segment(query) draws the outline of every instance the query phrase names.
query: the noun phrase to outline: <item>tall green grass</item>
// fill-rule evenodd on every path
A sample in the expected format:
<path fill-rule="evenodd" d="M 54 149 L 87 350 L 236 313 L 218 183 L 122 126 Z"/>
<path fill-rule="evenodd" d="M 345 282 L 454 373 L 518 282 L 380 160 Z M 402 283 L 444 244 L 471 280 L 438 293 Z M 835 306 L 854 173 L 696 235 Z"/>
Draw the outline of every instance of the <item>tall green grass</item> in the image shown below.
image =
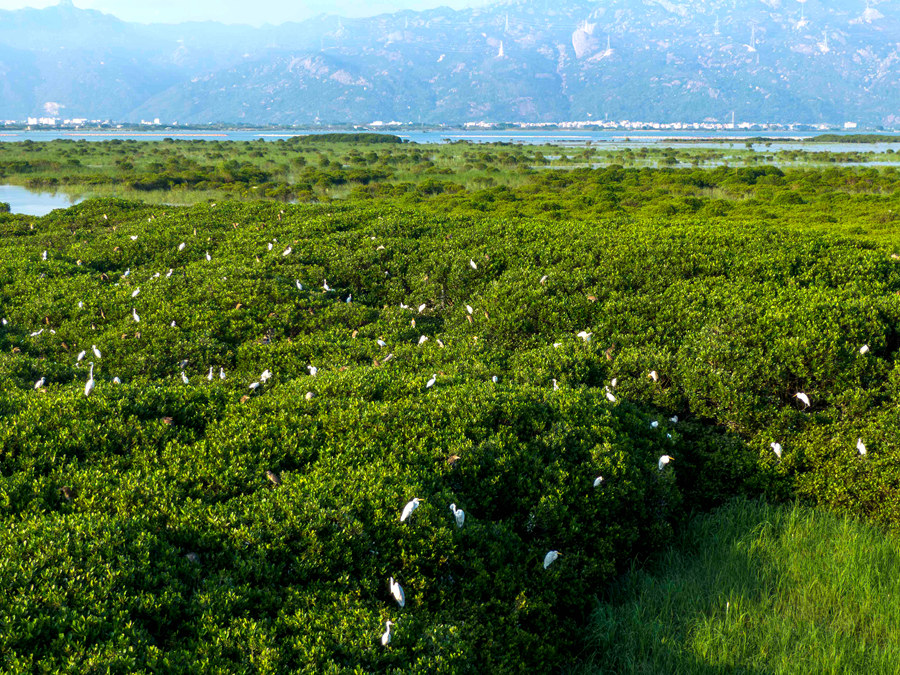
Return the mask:
<path fill-rule="evenodd" d="M 594 614 L 590 639 L 594 651 L 579 673 L 899 673 L 900 663 L 900 540 L 858 521 L 802 506 L 775 506 L 741 500 L 693 520 L 677 545 L 649 567 L 632 569 Z"/>

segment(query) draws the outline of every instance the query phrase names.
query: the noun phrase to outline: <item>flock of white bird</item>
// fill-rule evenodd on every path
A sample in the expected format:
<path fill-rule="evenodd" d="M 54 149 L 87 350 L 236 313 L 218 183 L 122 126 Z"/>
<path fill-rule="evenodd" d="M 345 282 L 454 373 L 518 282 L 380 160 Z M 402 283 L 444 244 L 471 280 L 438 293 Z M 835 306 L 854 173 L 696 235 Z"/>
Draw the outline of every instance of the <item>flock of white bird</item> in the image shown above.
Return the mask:
<path fill-rule="evenodd" d="M 405 607 L 406 597 L 401 585 L 392 576 L 389 581 L 389 590 L 401 609 Z M 407 522 L 420 506 L 422 498 L 414 498 L 403 507 L 399 522 Z M 94 372 L 94 362 L 89 362 L 90 369 L 84 389 L 84 396 L 90 396 L 95 387 Z M 449 508 L 457 527 L 463 527 L 466 514 L 453 503 Z M 395 622 L 388 620 L 385 624 L 385 630 L 381 637 L 381 644 L 387 646 L 391 641 Z M 273 376 L 267 368 L 260 376 L 259 380 L 250 384 L 249 388 L 253 393 Z M 562 555 L 558 550 L 549 550 L 544 556 L 543 565 L 545 570 Z M 604 389 L 607 400 L 612 404 L 618 400 L 612 391 L 619 384 L 615 378 Z M 675 458 L 664 453 L 658 460 L 658 469 L 661 473 Z M 812 405 L 807 393 L 798 392 L 794 395 L 807 408 Z M 780 461 L 783 449 L 780 443 L 774 441 L 770 447 Z M 591 341 L 593 333 L 582 330 L 575 335 L 587 343 Z M 416 309 L 419 315 L 427 309 L 427 304 L 421 304 L 416 308 L 400 303 L 402 309 Z M 182 361 L 181 379 L 184 384 L 190 384 L 190 379 L 184 370 L 188 362 Z M 867 451 L 863 441 L 859 437 L 856 447 L 861 456 L 865 456 Z M 656 384 L 661 379 L 656 370 L 651 370 L 646 376 Z M 433 374 L 424 387 L 430 390 L 436 383 L 438 374 Z M 101 352 L 95 344 L 91 348 L 96 360 L 102 359 Z M 318 372 L 317 366 L 307 365 L 309 376 L 315 377 Z M 46 378 L 42 377 L 33 385 L 36 390 L 46 385 Z M 592 483 L 594 488 L 600 487 L 604 480 L 602 476 L 597 476 Z M 86 349 L 77 354 L 76 365 L 86 357 Z M 135 307 L 131 311 L 133 322 L 141 322 Z M 466 303 L 465 307 L 470 320 L 474 313 L 474 308 Z M 210 381 L 214 379 L 214 367 L 210 366 L 206 379 Z M 333 291 L 325 278 L 322 285 L 323 292 Z M 864 345 L 858 350 L 862 356 L 869 352 L 869 345 Z M 418 341 L 419 347 L 429 340 L 428 336 L 422 335 Z M 137 298 L 141 290 L 138 286 L 131 294 L 132 299 Z M 222 380 L 226 379 L 226 372 L 220 367 L 218 377 Z M 293 252 L 289 245 L 281 254 L 285 257 Z M 468 265 L 475 271 L 479 267 L 471 258 Z M 381 349 L 388 345 L 381 338 L 376 341 Z M 31 333 L 32 338 L 41 335 L 44 328 Z M 298 290 L 303 290 L 303 284 L 298 280 L 294 280 Z M 559 390 L 558 381 L 553 379 L 553 390 Z M 183 242 L 177 248 L 180 253 L 187 245 Z M 132 273 L 129 268 L 121 277 L 126 278 Z M 651 422 L 651 428 L 657 428 L 659 423 L 655 420 Z M 213 260 L 207 250 L 205 257 L 207 262 Z M 381 363 L 387 362 L 394 356 L 390 353 Z M 48 260 L 46 249 L 42 254 L 42 260 Z M 170 278 L 174 270 L 170 269 L 165 278 Z M 676 415 L 669 420 L 676 424 L 678 419 Z M 540 284 L 545 283 L 548 277 L 541 277 Z M 268 251 L 273 250 L 273 243 L 268 243 Z M 8 326 L 8 321 L 4 318 L 1 325 Z M 117 376 L 112 382 L 119 384 L 120 380 Z M 492 376 L 492 382 L 498 382 L 497 376 Z M 352 296 L 347 296 L 346 303 L 351 302 Z M 307 400 L 313 397 L 311 392 L 306 395 Z M 151 278 L 159 278 L 161 273 L 157 273 Z M 83 302 L 78 302 L 79 308 L 83 308 Z M 562 343 L 554 343 L 554 347 L 559 347 Z M 444 344 L 436 338 L 442 348 Z M 137 236 L 131 236 L 133 242 Z M 415 327 L 415 318 L 411 323 Z M 176 326 L 173 320 L 171 326 Z"/>

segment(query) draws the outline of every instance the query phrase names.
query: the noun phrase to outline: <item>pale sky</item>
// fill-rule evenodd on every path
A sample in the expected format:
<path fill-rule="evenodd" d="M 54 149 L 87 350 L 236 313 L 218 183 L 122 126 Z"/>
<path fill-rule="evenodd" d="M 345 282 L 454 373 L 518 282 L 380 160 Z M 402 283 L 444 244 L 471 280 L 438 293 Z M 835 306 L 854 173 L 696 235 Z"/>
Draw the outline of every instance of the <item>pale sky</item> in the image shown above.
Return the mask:
<path fill-rule="evenodd" d="M 256 25 L 267 23 L 275 24 L 300 20 L 323 13 L 359 17 L 407 9 L 420 10 L 443 6 L 457 9 L 488 4 L 489 0 L 253 0 L 249 2 L 245 0 L 74 0 L 75 6 L 82 9 L 93 9 L 114 15 L 125 21 L 148 23 L 154 22 L 175 23 L 184 21 L 211 20 L 227 23 L 242 23 Z M 0 9 L 19 9 L 25 7 L 41 8 L 57 4 L 57 0 L 0 0 Z"/>

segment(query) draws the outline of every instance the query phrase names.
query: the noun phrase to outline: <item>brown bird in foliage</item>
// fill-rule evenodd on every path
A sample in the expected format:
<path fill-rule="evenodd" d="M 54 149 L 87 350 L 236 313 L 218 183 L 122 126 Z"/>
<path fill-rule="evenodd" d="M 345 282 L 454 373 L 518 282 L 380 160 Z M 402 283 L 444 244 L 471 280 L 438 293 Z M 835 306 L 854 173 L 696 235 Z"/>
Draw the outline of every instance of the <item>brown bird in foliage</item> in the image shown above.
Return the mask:
<path fill-rule="evenodd" d="M 75 495 L 73 489 L 68 486 L 64 486 L 60 488 L 60 491 L 64 497 L 68 501 L 72 501 Z"/>
<path fill-rule="evenodd" d="M 280 477 L 276 473 L 271 470 L 267 470 L 266 473 L 267 478 L 276 486 L 281 485 L 281 481 Z"/>

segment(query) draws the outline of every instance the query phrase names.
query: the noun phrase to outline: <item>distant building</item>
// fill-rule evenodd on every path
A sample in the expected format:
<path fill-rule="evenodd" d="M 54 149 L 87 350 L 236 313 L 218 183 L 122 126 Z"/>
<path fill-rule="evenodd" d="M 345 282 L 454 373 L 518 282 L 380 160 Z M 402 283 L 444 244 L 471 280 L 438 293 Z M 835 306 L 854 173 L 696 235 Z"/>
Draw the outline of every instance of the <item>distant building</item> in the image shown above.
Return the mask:
<path fill-rule="evenodd" d="M 859 123 L 855 122 L 851 122 L 847 121 L 848 122 L 844 122 L 843 127 L 846 130 L 856 129 Z"/>

